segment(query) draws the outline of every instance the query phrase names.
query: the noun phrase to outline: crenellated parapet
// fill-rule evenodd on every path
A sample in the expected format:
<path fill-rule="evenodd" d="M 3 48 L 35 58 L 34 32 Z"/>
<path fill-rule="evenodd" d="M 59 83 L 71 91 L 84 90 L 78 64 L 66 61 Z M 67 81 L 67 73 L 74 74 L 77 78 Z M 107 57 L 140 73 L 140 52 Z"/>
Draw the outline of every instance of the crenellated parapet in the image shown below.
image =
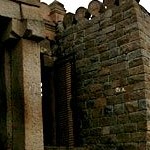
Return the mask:
<path fill-rule="evenodd" d="M 63 25 L 64 23 L 64 28 L 71 26 L 71 25 L 80 23 L 81 25 L 84 22 L 89 20 L 89 21 L 95 18 L 100 18 L 104 17 L 104 14 L 108 12 L 110 10 L 114 12 L 118 9 L 120 9 L 121 12 L 120 6 L 126 7 L 132 3 L 138 4 L 139 2 L 139 0 L 129 1 L 131 0 L 103 0 L 103 2 L 101 2 L 98 0 L 93 0 L 89 3 L 88 8 L 80 7 L 76 10 L 75 14 L 68 12 L 70 13 L 66 13 L 65 17 L 64 15 Z"/>

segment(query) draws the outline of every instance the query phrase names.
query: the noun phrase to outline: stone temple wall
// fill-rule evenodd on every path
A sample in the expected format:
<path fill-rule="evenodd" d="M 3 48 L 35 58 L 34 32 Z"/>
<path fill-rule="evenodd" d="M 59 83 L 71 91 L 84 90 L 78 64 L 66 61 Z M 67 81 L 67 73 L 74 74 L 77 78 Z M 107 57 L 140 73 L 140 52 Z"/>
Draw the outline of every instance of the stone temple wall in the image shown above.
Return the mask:
<path fill-rule="evenodd" d="M 89 3 L 88 9 L 82 7 L 78 8 L 75 14 L 67 13 L 64 17 L 63 26 L 60 22 L 57 27 L 57 50 L 55 49 L 56 54 L 58 57 L 74 53 L 76 58 L 76 68 L 77 82 L 76 86 L 77 92 L 77 99 L 79 115 L 79 119 L 81 123 L 80 128 L 81 130 L 80 135 L 83 146 L 87 149 L 96 150 L 146 150 L 150 149 L 149 142 L 149 113 L 149 102 L 150 90 L 149 92 L 150 84 L 149 71 L 150 67 L 149 63 L 150 56 L 149 52 L 150 46 L 150 32 L 149 28 L 150 20 L 149 14 L 134 0 L 122 1 L 114 3 L 114 1 L 104 1 L 104 3 L 94 0 Z"/>
<path fill-rule="evenodd" d="M 75 14 L 67 13 L 63 5 L 56 1 L 49 5 L 42 3 L 38 0 L 0 0 L 0 96 L 0 150 L 55 150 L 127 150 L 150 150 L 150 113 L 149 109 L 150 85 L 150 79 L 149 75 L 150 69 L 150 32 L 149 28 L 150 20 L 149 14 L 143 7 L 138 4 L 139 0 L 106 0 L 102 3 L 97 0 L 92 0 L 89 4 L 88 9 L 81 7 L 78 8 Z M 55 142 L 54 147 L 48 147 L 51 145 L 45 145 L 44 133 L 43 100 L 41 96 L 41 90 L 42 72 L 44 67 L 52 69 L 57 65 L 58 61 L 69 56 L 75 55 L 76 76 L 74 83 L 76 84 L 74 93 L 76 102 L 72 104 L 71 93 L 71 71 L 69 72 L 68 83 L 70 90 L 67 106 L 72 107 L 75 103 L 78 125 L 78 142 L 76 147 L 59 147 Z M 48 88 L 55 87 L 51 82 Z M 68 75 L 66 69 L 63 73 Z M 66 82 L 64 75 L 62 80 Z"/>

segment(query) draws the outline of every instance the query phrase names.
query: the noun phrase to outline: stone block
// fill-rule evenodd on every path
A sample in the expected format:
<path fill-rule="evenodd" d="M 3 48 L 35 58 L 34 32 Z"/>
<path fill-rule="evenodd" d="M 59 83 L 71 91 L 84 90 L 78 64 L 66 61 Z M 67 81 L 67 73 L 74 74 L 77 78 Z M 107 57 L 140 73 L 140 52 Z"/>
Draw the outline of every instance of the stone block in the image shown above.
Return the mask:
<path fill-rule="evenodd" d="M 139 65 L 141 66 L 132 67 L 134 68 L 129 68 L 129 75 L 131 76 L 135 75 L 142 74 L 145 72 L 144 67 L 143 65 Z"/>
<path fill-rule="evenodd" d="M 107 135 L 110 134 L 110 127 L 108 125 L 107 127 L 103 127 L 102 129 L 102 133 L 103 135 Z"/>
<path fill-rule="evenodd" d="M 12 18 L 21 19 L 20 11 L 20 7 L 19 4 L 16 3 L 11 1 L 6 1 L 2 0 L 1 3 L 0 16 Z"/>
<path fill-rule="evenodd" d="M 3 33 L 2 39 L 3 43 L 5 41 L 11 40 L 15 40 L 23 36 L 24 32 L 24 24 L 22 23 L 23 22 L 17 19 L 13 19 L 11 20 L 10 20 L 6 26 L 8 27 L 6 29 Z"/>
<path fill-rule="evenodd" d="M 110 134 L 116 134 L 123 133 L 124 132 L 124 128 L 122 124 L 118 125 L 118 124 L 115 125 L 110 127 Z"/>
<path fill-rule="evenodd" d="M 125 111 L 124 104 L 117 104 L 115 105 L 114 106 L 114 113 L 118 115 L 123 114 Z"/>
<path fill-rule="evenodd" d="M 112 25 L 108 27 L 103 29 L 102 31 L 106 34 L 110 32 L 112 32 L 116 30 L 116 28 L 115 24 L 113 25 Z"/>
<path fill-rule="evenodd" d="M 100 13 L 104 11 L 105 9 L 104 5 L 102 5 L 104 4 L 97 0 L 93 0 L 95 1 L 91 1 L 88 6 L 88 10 L 92 16 L 92 17 L 96 17 L 100 15 Z"/>
<path fill-rule="evenodd" d="M 137 124 L 135 123 L 128 123 L 124 125 L 124 132 L 127 133 L 132 133 L 137 131 Z"/>
<path fill-rule="evenodd" d="M 146 138 L 146 133 L 144 132 L 134 132 L 136 133 L 131 133 L 131 142 L 145 142 L 147 137 Z"/>
<path fill-rule="evenodd" d="M 129 79 L 127 79 L 129 84 L 133 84 L 138 82 L 142 82 L 143 80 L 143 83 L 145 79 L 145 75 L 143 74 L 137 74 L 139 75 L 134 75 L 127 78 Z"/>
<path fill-rule="evenodd" d="M 138 111 L 138 101 L 132 101 L 134 102 L 129 102 L 125 103 L 125 106 L 128 113 L 129 111 L 129 113 Z"/>
<path fill-rule="evenodd" d="M 40 5 L 40 0 L 13 0 L 19 3 L 22 2 L 20 3 L 24 3 L 28 5 L 31 5 L 39 7 Z"/>
<path fill-rule="evenodd" d="M 137 145 L 137 143 L 126 143 L 121 147 L 118 147 L 121 149 L 122 148 L 122 150 L 137 150 L 138 143 Z"/>
<path fill-rule="evenodd" d="M 120 124 L 125 124 L 125 123 L 129 122 L 129 116 L 126 114 L 120 114 L 122 115 L 118 115 L 117 122 Z"/>
<path fill-rule="evenodd" d="M 124 14 L 120 12 L 118 13 L 117 13 L 111 17 L 111 23 L 116 24 L 124 20 L 123 15 Z"/>
<path fill-rule="evenodd" d="M 137 125 L 137 131 L 142 132 L 149 130 L 148 127 L 147 123 L 148 124 L 146 121 L 142 121 L 144 122 L 138 122 Z"/>
<path fill-rule="evenodd" d="M 137 59 L 130 60 L 129 63 L 129 68 L 130 68 L 142 65 L 143 63 L 143 58 L 135 58 Z"/>
<path fill-rule="evenodd" d="M 34 20 L 43 21 L 43 19 L 41 15 L 40 8 L 28 5 L 24 4 L 21 4 L 22 18 L 23 19 L 27 19 Z"/>
<path fill-rule="evenodd" d="M 106 105 L 106 98 L 99 98 L 95 100 L 94 107 L 97 108 L 101 109 L 105 107 Z"/>
<path fill-rule="evenodd" d="M 119 38 L 118 40 L 117 38 L 117 42 L 118 46 L 119 46 L 129 43 L 129 42 L 130 37 L 128 33 L 127 35 L 123 35 L 125 36 Z"/>
<path fill-rule="evenodd" d="M 134 112 L 129 114 L 129 118 L 130 122 L 134 123 L 139 122 L 146 121 L 147 117 L 146 115 L 146 111 L 137 111 L 139 112 Z"/>
<path fill-rule="evenodd" d="M 75 15 L 71 13 L 66 13 L 68 14 L 65 14 L 63 21 L 65 29 L 66 28 L 67 28 L 73 25 L 73 24 L 75 20 Z"/>
<path fill-rule="evenodd" d="M 115 5 L 115 0 L 104 0 L 103 2 L 105 6 L 107 6 L 108 9 L 114 7 Z"/>
<path fill-rule="evenodd" d="M 117 117 L 116 116 L 113 116 L 109 117 L 103 117 L 98 120 L 100 121 L 99 124 L 101 126 L 112 126 L 117 124 Z"/>
<path fill-rule="evenodd" d="M 131 142 L 131 138 L 130 133 L 119 133 L 121 134 L 117 134 L 117 139 L 119 143 L 124 143 L 127 142 L 125 143 Z"/>
<path fill-rule="evenodd" d="M 23 21 L 24 31 L 23 37 L 29 39 L 40 41 L 43 39 L 44 39 L 45 35 L 44 34 L 44 23 L 43 21 L 35 20 L 28 19 Z"/>
<path fill-rule="evenodd" d="M 83 7 L 80 7 L 76 10 L 75 15 L 75 20 L 76 18 L 77 22 L 81 22 L 86 20 L 89 19 L 90 15 L 87 9 Z"/>
<path fill-rule="evenodd" d="M 86 36 L 95 32 L 98 34 L 100 34 L 96 31 L 98 31 L 100 26 L 99 27 L 99 23 L 97 23 L 93 25 L 92 26 L 86 29 L 85 30 L 85 34 L 84 32 L 85 36 L 85 40 L 86 40 Z M 97 34 L 97 36 L 98 36 L 98 35 Z"/>

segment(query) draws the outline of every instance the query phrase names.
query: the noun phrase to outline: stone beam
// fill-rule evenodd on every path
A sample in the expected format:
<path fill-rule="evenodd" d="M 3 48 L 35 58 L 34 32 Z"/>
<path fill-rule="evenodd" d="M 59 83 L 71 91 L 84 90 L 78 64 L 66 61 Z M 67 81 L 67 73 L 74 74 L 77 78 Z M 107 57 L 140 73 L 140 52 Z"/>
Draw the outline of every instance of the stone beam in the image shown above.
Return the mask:
<path fill-rule="evenodd" d="M 12 0 L 19 3 L 22 3 L 30 5 L 39 7 L 40 5 L 40 0 Z"/>
<path fill-rule="evenodd" d="M 40 41 L 45 38 L 44 31 L 44 23 L 41 21 L 36 20 L 26 19 L 22 21 L 21 21 L 17 19 L 13 19 L 5 26 L 7 26 L 6 30 L 4 30 L 1 40 L 3 41 L 1 42 L 4 42 L 12 40 L 18 40 L 20 38 L 31 39 L 35 41 Z"/>
<path fill-rule="evenodd" d="M 1 0 L 0 3 L 0 16 L 11 18 L 21 19 L 20 8 L 19 4 L 11 1 L 7 1 Z"/>

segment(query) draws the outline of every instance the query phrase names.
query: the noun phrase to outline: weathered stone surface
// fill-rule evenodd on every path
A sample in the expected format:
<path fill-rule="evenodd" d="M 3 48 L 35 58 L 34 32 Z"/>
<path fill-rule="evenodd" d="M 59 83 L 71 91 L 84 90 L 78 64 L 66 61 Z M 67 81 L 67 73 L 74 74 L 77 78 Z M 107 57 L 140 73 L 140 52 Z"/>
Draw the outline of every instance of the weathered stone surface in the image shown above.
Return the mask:
<path fill-rule="evenodd" d="M 36 20 L 28 19 L 23 21 L 24 30 L 23 37 L 29 39 L 40 41 L 43 39 L 44 39 L 45 35 L 44 34 L 44 23 L 42 21 Z"/>
<path fill-rule="evenodd" d="M 100 15 L 101 14 L 99 13 L 104 11 L 104 7 L 102 3 L 101 2 L 97 0 L 94 0 L 90 2 L 88 6 L 88 10 L 92 16 L 92 17 L 96 17 Z"/>
<path fill-rule="evenodd" d="M 9 134 L 8 139 L 8 145 L 14 149 L 31 149 L 40 150 L 44 149 L 43 136 L 41 91 L 40 86 L 41 81 L 40 72 L 40 53 L 44 54 L 43 61 L 45 67 L 53 67 L 55 60 L 62 60 L 62 56 L 74 55 L 75 59 L 76 72 L 75 85 L 76 90 L 72 89 L 77 99 L 75 99 L 75 112 L 73 116 L 77 114 L 78 134 L 77 140 L 82 145 L 87 145 L 87 147 L 82 146 L 83 149 L 88 150 L 102 149 L 107 150 L 123 149 L 130 150 L 143 150 L 149 147 L 145 145 L 150 141 L 149 135 L 150 103 L 149 104 L 150 94 L 150 79 L 149 74 L 150 70 L 149 65 L 150 55 L 148 51 L 150 47 L 148 26 L 150 21 L 146 13 L 142 11 L 135 0 L 109 1 L 105 0 L 104 4 L 108 8 L 102 12 L 102 3 L 96 0 L 91 1 L 88 8 L 93 18 L 89 19 L 90 15 L 85 8 L 81 7 L 77 9 L 76 14 L 67 13 L 64 18 L 63 23 L 64 27 L 59 25 L 58 21 L 62 21 L 65 11 L 63 6 L 59 2 L 55 1 L 50 6 L 46 5 L 42 5 L 40 9 L 38 6 L 39 0 L 29 1 L 17 0 L 18 3 L 2 1 L 2 9 L 0 9 L 0 15 L 4 17 L 11 18 L 2 24 L 8 24 L 0 29 L 1 41 L 2 47 L 6 46 L 2 43 L 11 39 L 15 39 L 16 44 L 12 42 L 13 48 L 9 45 L 7 45 L 8 50 L 4 60 L 2 52 L 0 62 L 5 61 L 5 78 L 9 73 L 6 83 L 7 91 L 6 89 L 7 105 L 9 110 L 7 114 L 7 122 L 3 122 L 2 127 L 7 123 L 7 129 L 6 133 Z M 4 85 L 3 76 L 3 65 L 0 65 L 0 81 Z M 44 35 L 48 38 L 47 43 L 43 43 L 41 49 L 38 42 L 46 37 Z M 63 147 L 54 147 L 48 148 L 46 145 L 45 149 L 67 149 Z M 0 86 L 0 96 L 2 93 L 2 86 Z M 6 135 L 0 135 L 0 140 Z M 73 150 L 81 148 L 68 148 Z M 75 98 L 69 95 L 71 100 Z M 71 106 L 74 110 L 74 102 Z M 58 28 L 55 31 L 56 23 Z M 70 102 L 67 106 L 70 108 Z M 51 47 L 54 52 L 50 51 Z M 4 20 L 0 18 L 0 22 Z"/>
<path fill-rule="evenodd" d="M 21 19 L 20 7 L 19 4 L 16 3 L 11 1 L 4 1 L 2 0 L 1 3 L 0 16 L 12 18 Z"/>
<path fill-rule="evenodd" d="M 24 106 L 25 128 L 25 149 L 35 149 L 40 150 L 44 149 L 43 144 L 43 133 L 42 114 L 41 95 L 41 85 L 40 66 L 40 47 L 38 43 L 31 41 L 25 40 L 21 40 L 20 42 L 22 50 L 23 60 L 22 65 L 24 66 L 22 71 L 23 75 L 23 79 L 24 83 L 23 82 L 24 93 L 23 98 L 24 96 Z M 35 69 L 34 72 L 33 74 L 33 69 Z"/>
<path fill-rule="evenodd" d="M 37 8 L 40 4 L 40 0 L 13 0 L 19 3 L 22 2 L 20 3 L 24 3 L 30 5 L 37 6 Z"/>
<path fill-rule="evenodd" d="M 42 17 L 40 13 L 40 9 L 38 7 L 30 6 L 25 4 L 21 4 L 22 18 L 23 19 L 28 19 L 42 21 Z"/>
<path fill-rule="evenodd" d="M 107 6 L 107 8 L 113 8 L 111 7 L 115 6 L 115 0 L 105 0 L 103 1 L 105 6 Z"/>
<path fill-rule="evenodd" d="M 89 19 L 90 15 L 91 14 L 89 14 L 87 9 L 83 7 L 79 7 L 76 11 L 75 15 L 75 19 L 79 22 L 84 21 L 87 19 Z"/>
<path fill-rule="evenodd" d="M 64 17 L 63 21 L 65 29 L 66 28 L 70 26 L 73 25 L 75 17 L 74 14 L 70 13 L 67 13 Z"/>

